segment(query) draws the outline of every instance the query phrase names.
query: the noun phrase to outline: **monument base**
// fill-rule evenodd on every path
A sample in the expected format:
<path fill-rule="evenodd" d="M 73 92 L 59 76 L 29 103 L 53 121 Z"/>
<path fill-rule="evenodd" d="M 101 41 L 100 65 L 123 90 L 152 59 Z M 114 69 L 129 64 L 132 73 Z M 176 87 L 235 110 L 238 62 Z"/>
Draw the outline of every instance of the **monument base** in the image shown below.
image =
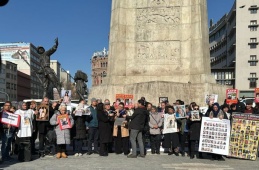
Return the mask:
<path fill-rule="evenodd" d="M 185 104 L 190 104 L 191 102 L 195 102 L 201 106 L 205 106 L 205 95 L 210 94 L 218 94 L 219 96 L 218 102 L 221 104 L 224 102 L 226 89 L 232 87 L 217 84 L 213 83 L 180 83 L 161 81 L 153 81 L 149 82 L 139 83 L 134 84 L 120 85 L 103 85 L 97 86 L 92 88 L 89 95 L 89 102 L 92 97 L 104 99 L 108 99 L 114 103 L 116 94 L 134 94 L 134 103 L 143 96 L 145 97 L 147 101 L 152 103 L 152 104 L 157 106 L 159 102 L 159 97 L 168 97 L 169 103 L 174 103 L 178 99 L 184 100 Z"/>

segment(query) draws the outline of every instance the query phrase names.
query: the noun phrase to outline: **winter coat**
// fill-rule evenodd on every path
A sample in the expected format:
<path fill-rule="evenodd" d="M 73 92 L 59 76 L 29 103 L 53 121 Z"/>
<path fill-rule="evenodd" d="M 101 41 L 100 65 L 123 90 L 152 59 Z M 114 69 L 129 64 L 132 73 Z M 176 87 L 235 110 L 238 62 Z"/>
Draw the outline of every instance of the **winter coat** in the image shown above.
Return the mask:
<path fill-rule="evenodd" d="M 129 135 L 128 123 L 127 122 L 125 123 L 121 126 L 120 125 L 121 129 L 121 137 L 128 137 Z M 113 130 L 113 136 L 116 137 L 117 137 L 118 133 L 118 126 L 116 125 L 114 125 Z M 116 120 L 116 117 L 115 118 Z"/>
<path fill-rule="evenodd" d="M 90 108 L 91 115 L 89 116 L 87 116 L 86 125 L 88 127 L 93 127 L 97 128 L 98 126 L 97 112 L 96 108 L 95 108 L 92 106 L 88 107 Z"/>
<path fill-rule="evenodd" d="M 134 112 L 132 116 L 127 116 L 126 118 L 131 120 L 130 123 L 129 127 L 130 129 L 139 130 L 143 130 L 144 128 L 147 114 L 147 110 L 144 108 L 137 108 Z"/>
<path fill-rule="evenodd" d="M 189 129 L 189 134 L 190 140 L 199 140 L 200 138 L 201 124 L 201 120 L 199 121 L 192 121 L 190 120 L 191 116 L 188 120 L 187 118 L 187 125 Z M 203 114 L 201 113 L 199 113 L 199 114 L 202 119 Z"/>
<path fill-rule="evenodd" d="M 61 114 L 60 113 L 59 111 L 56 111 L 54 115 L 51 117 L 50 122 L 51 125 L 56 126 L 55 129 L 56 134 L 57 138 L 57 142 L 58 146 L 60 144 L 70 144 L 70 129 L 67 129 L 61 130 L 59 125 L 57 123 L 57 116 Z M 72 126 L 74 125 L 74 121 L 71 115 L 69 115 L 69 117 L 71 125 Z"/>
<path fill-rule="evenodd" d="M 86 117 L 85 115 L 79 116 L 75 116 L 75 114 L 72 115 L 74 120 L 75 126 L 75 130 L 73 136 L 76 139 L 85 139 L 86 137 L 86 124 L 85 126 Z"/>
<path fill-rule="evenodd" d="M 100 143 L 108 143 L 112 142 L 112 127 L 110 123 L 110 119 L 107 112 L 103 111 L 97 111 L 97 115 L 99 127 L 99 131 Z"/>
<path fill-rule="evenodd" d="M 153 135 L 161 134 L 161 128 L 163 124 L 163 119 L 161 114 L 159 113 L 150 113 L 149 118 L 149 124 L 150 130 L 150 134 Z M 156 129 L 155 130 L 154 125 L 158 125 L 158 128 Z"/>

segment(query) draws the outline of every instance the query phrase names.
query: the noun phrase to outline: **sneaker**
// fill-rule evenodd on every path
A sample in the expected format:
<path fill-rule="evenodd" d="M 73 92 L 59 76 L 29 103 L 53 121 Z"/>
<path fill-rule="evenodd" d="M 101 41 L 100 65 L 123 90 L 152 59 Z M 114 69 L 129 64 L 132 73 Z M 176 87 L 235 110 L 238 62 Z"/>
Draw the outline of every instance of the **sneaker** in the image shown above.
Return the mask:
<path fill-rule="evenodd" d="M 74 154 L 75 158 L 76 157 L 80 155 L 77 153 Z"/>
<path fill-rule="evenodd" d="M 82 156 L 83 154 L 82 153 L 78 153 L 78 156 Z"/>
<path fill-rule="evenodd" d="M 132 154 L 131 154 L 126 157 L 128 158 L 137 158 L 137 156 Z"/>

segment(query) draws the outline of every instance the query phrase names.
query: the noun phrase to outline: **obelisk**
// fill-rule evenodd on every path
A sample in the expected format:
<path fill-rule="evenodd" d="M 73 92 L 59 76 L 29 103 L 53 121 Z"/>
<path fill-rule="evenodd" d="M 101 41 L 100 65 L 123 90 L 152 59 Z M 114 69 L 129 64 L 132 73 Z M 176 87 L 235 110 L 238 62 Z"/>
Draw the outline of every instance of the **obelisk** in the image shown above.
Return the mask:
<path fill-rule="evenodd" d="M 156 104 L 158 103 L 158 97 L 167 96 L 171 101 L 179 98 L 188 102 L 192 100 L 194 101 L 201 102 L 206 94 L 215 93 L 219 94 L 223 101 L 224 96 L 224 90 L 226 87 L 215 84 L 215 79 L 211 76 L 210 65 L 208 30 L 207 4 L 207 0 L 112 0 L 112 12 L 110 28 L 109 51 L 108 70 L 107 77 L 103 80 L 104 84 L 100 86 L 92 88 L 90 97 L 110 98 L 111 102 L 115 100 L 115 94 L 125 93 L 132 94 L 138 99 L 140 96 L 144 96 L 150 101 Z"/>

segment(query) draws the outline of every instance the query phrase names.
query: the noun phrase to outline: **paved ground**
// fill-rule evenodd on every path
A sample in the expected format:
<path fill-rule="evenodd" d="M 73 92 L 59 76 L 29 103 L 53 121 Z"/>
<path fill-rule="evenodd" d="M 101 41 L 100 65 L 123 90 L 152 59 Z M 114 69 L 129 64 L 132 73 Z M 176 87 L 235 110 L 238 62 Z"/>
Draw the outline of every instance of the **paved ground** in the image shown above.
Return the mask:
<path fill-rule="evenodd" d="M 255 170 L 259 169 L 259 160 L 255 161 L 242 160 L 236 159 L 227 159 L 223 162 L 216 161 L 212 161 L 208 159 L 192 159 L 192 160 L 188 157 L 183 157 L 169 156 L 165 154 L 159 155 L 147 155 L 146 158 L 142 158 L 130 159 L 123 155 L 110 154 L 108 157 L 101 157 L 97 155 L 83 155 L 82 157 L 78 157 L 70 156 L 66 159 L 61 159 L 59 160 L 54 157 L 47 157 L 39 159 L 35 156 L 33 161 L 29 162 L 5 162 L 0 165 L 0 169 L 11 170 L 35 170 L 33 169 L 42 170 L 81 170 L 96 169 L 101 170 L 106 169 L 113 170 L 129 170 L 137 169 L 161 170 L 159 169 L 186 170 L 190 169 L 193 170 L 206 170 L 210 169 L 215 170 L 226 170 L 230 169 L 241 170 Z"/>

